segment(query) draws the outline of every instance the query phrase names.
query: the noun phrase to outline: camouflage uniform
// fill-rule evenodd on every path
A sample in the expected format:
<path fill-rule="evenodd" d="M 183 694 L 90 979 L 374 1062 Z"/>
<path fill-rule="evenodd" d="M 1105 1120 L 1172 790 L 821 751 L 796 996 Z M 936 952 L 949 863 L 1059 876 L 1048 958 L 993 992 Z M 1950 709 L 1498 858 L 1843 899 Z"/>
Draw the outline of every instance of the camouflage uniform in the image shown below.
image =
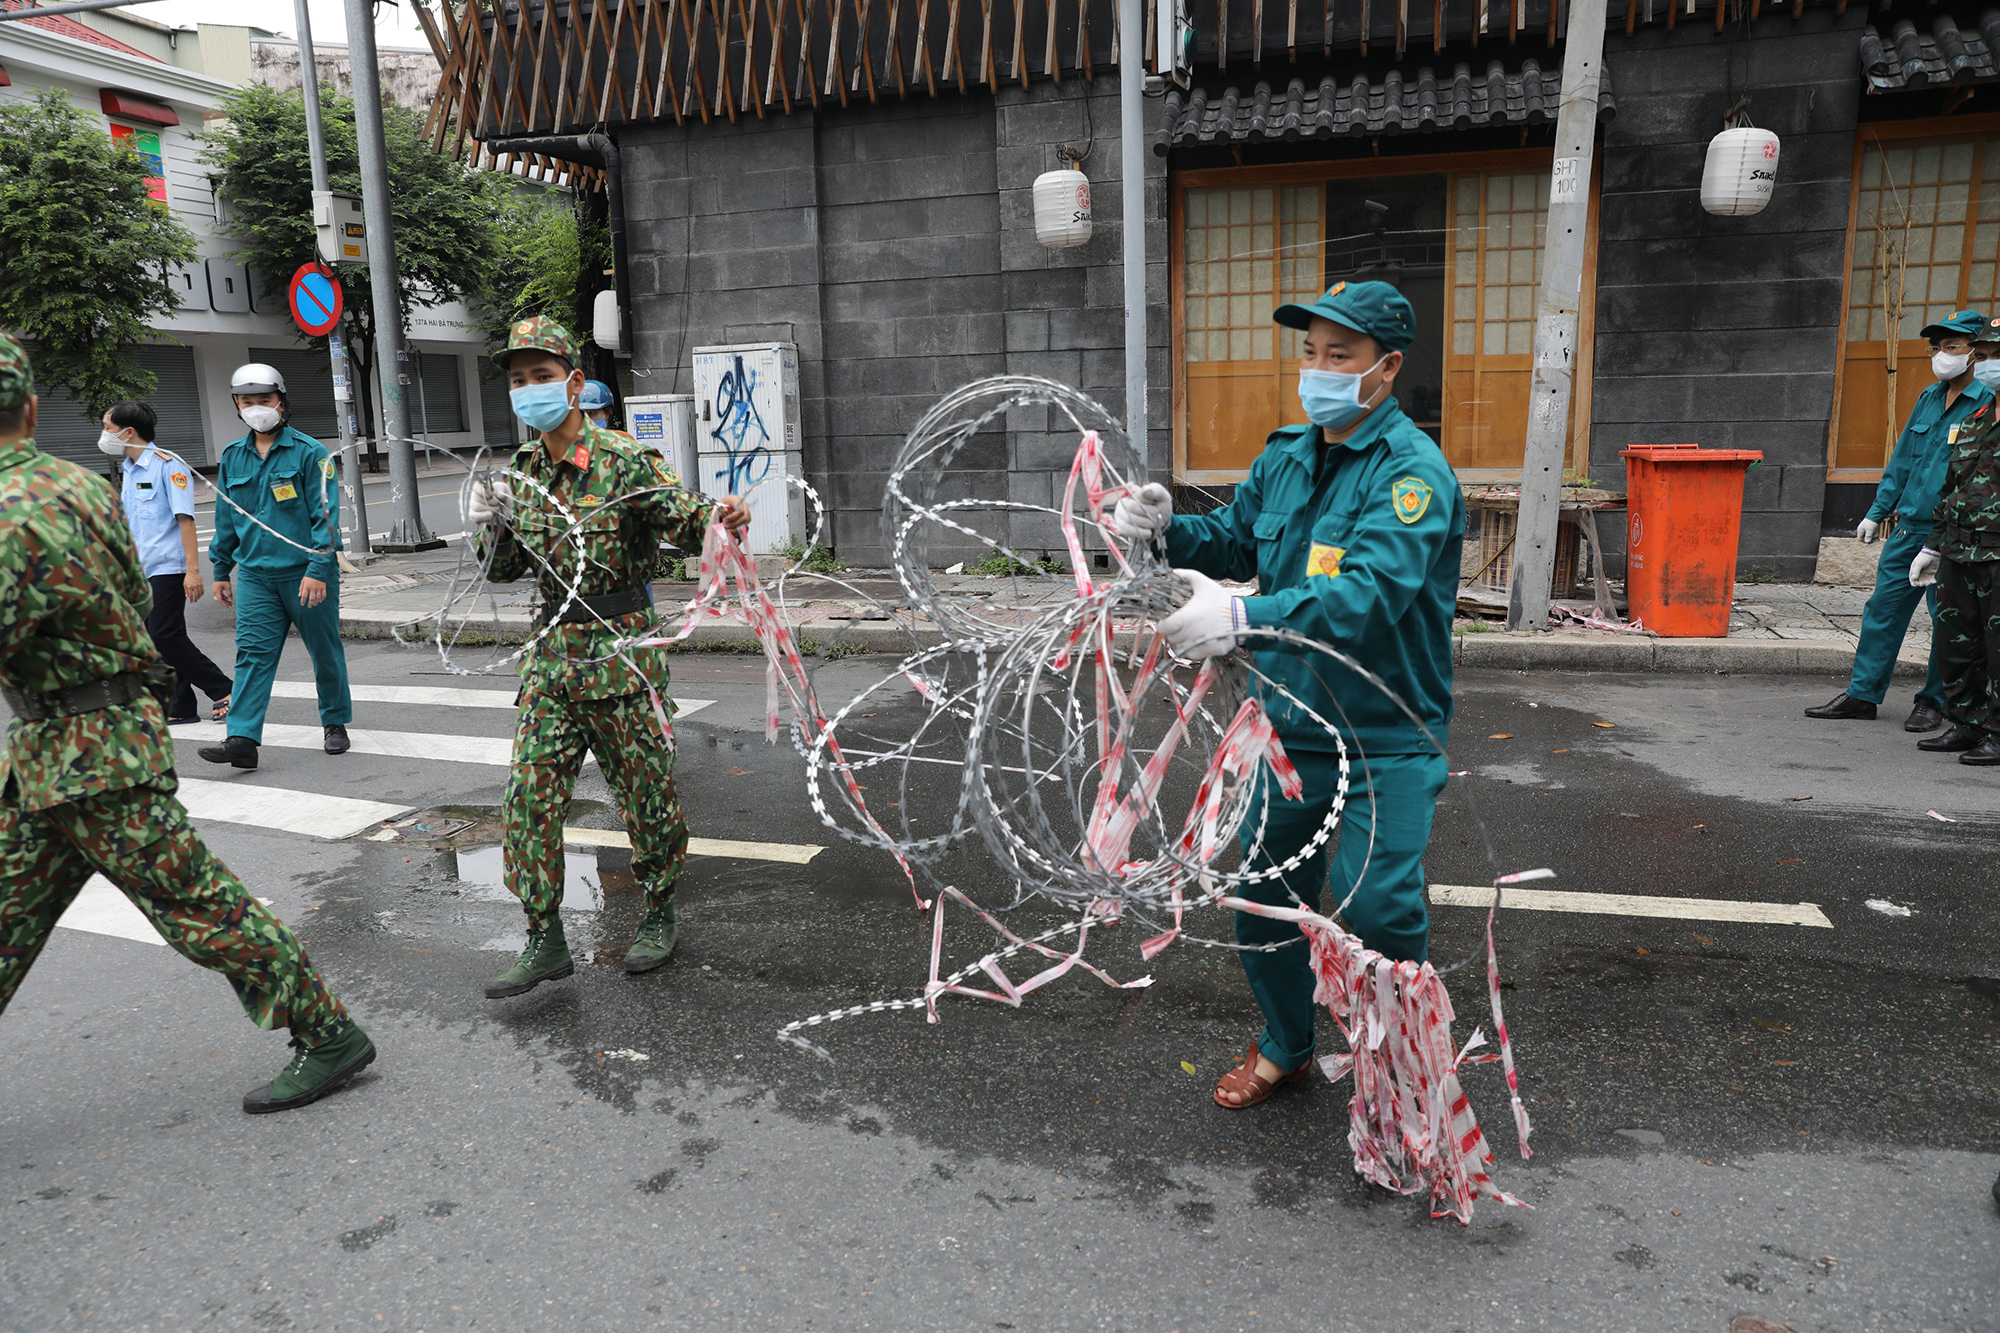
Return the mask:
<path fill-rule="evenodd" d="M 202 843 L 175 797 L 174 751 L 160 702 L 149 691 L 106 707 L 33 721 L 21 715 L 23 705 L 103 681 L 115 685 L 160 662 L 145 623 L 151 591 L 109 485 L 74 464 L 48 456 L 25 439 L 0 446 L 0 682 L 17 706 L 0 760 L 0 1011 L 4 1011 L 61 916 L 95 870 L 121 889 L 179 953 L 226 976 L 251 1019 L 263 1028 L 290 1027 L 295 1038 L 314 1044 L 347 1027 L 347 1013 L 306 957 L 303 946 Z M 18 345 L 0 335 L 0 409 L 21 406 L 33 392 L 31 370 Z"/>
<path fill-rule="evenodd" d="M 586 749 L 595 754 L 618 803 L 633 849 L 633 873 L 644 889 L 649 910 L 666 903 L 684 866 L 688 834 L 673 779 L 674 746 L 653 712 L 649 682 L 670 717 L 668 658 L 663 648 L 633 650 L 603 662 L 617 638 L 636 636 L 660 623 L 651 604 L 622 614 L 555 625 L 522 662 L 519 718 L 503 812 L 506 883 L 523 903 L 531 932 L 546 930 L 556 918 L 563 884 L 563 820 Z M 649 586 L 661 538 L 688 550 L 698 550 L 714 504 L 678 488 L 612 502 L 633 492 L 681 484 L 658 454 L 627 436 L 588 423 L 561 461 L 537 438 L 522 446 L 511 462 L 513 505 L 510 526 L 480 533 L 481 554 L 491 551 L 490 576 L 498 582 L 536 576 L 544 617 L 559 613 L 584 556 L 581 594 L 591 598 Z M 519 348 L 543 349 L 578 363 L 574 342 L 554 321 L 535 319 L 516 324 L 498 361 Z"/>
<path fill-rule="evenodd" d="M 2000 734 L 2000 421 L 1990 403 L 1972 416 L 1959 437 L 1948 464 L 1929 545 L 1941 556 L 1937 577 L 1938 612 L 1935 633 L 1947 716 L 1956 725 L 1977 729 L 1989 738 Z"/>

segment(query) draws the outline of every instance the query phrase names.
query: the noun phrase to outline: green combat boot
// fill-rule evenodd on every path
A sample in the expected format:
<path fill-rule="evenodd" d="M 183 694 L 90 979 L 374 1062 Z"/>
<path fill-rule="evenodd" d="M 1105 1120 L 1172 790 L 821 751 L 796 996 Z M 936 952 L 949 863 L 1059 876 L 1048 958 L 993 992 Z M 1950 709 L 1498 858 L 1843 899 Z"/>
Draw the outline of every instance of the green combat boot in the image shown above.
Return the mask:
<path fill-rule="evenodd" d="M 243 1108 L 248 1114 L 263 1114 L 296 1108 L 310 1103 L 341 1088 L 377 1057 L 372 1041 L 359 1025 L 350 1021 L 317 1045 L 307 1045 L 301 1037 L 292 1039 L 293 1057 L 274 1079 L 244 1095 Z"/>
<path fill-rule="evenodd" d="M 526 947 L 512 968 L 486 985 L 485 996 L 491 999 L 505 998 L 527 992 L 542 982 L 570 977 L 574 971 L 574 964 L 567 945 L 561 920 L 557 917 L 545 931 L 530 931 Z"/>
<path fill-rule="evenodd" d="M 677 941 L 677 924 L 674 898 L 669 895 L 662 904 L 648 909 L 639 927 L 634 940 L 625 955 L 624 966 L 628 973 L 642 973 L 656 969 L 669 960 Z"/>

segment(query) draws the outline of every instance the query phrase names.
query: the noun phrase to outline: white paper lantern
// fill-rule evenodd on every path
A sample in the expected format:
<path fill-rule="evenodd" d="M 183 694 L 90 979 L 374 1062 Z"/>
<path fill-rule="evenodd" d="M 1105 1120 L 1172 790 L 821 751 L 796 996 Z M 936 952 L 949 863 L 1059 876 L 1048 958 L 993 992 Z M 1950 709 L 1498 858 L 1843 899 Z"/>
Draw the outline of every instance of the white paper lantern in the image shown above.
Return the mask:
<path fill-rule="evenodd" d="M 1090 187 L 1086 175 L 1076 168 L 1042 173 L 1033 184 L 1033 201 L 1036 235 L 1041 244 L 1054 249 L 1068 248 L 1085 244 L 1092 236 Z"/>
<path fill-rule="evenodd" d="M 1770 202 L 1775 184 L 1780 151 L 1778 136 L 1768 130 L 1746 127 L 1723 130 L 1712 140 L 1708 148 L 1701 186 L 1701 204 L 1708 213 L 1725 216 L 1743 216 L 1758 213 Z"/>

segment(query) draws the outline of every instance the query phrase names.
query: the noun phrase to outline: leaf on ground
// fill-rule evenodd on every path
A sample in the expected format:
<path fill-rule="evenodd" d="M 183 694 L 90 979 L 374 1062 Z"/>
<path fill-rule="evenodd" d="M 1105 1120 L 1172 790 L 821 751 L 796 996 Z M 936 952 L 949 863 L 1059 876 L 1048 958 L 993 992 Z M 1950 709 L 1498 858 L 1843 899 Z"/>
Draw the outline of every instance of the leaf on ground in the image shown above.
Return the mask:
<path fill-rule="evenodd" d="M 1600 721 L 1594 721 L 1590 724 L 1596 727 L 1609 729 L 1615 728 L 1616 724 Z"/>
<path fill-rule="evenodd" d="M 1703 945 L 1713 947 L 1716 942 L 1712 939 L 1699 933 L 1693 933 L 1692 938 Z"/>
<path fill-rule="evenodd" d="M 1489 739 L 1512 739 L 1514 734 L 1510 733 L 1497 733 L 1489 736 Z"/>
<path fill-rule="evenodd" d="M 1190 1075 L 1194 1075 L 1198 1073 L 1196 1066 L 1192 1063 L 1185 1060 L 1181 1062 L 1181 1068 Z"/>
<path fill-rule="evenodd" d="M 1796 864 L 1803 863 L 1804 858 L 1788 858 L 1777 861 L 1777 864 L 1782 865 Z"/>

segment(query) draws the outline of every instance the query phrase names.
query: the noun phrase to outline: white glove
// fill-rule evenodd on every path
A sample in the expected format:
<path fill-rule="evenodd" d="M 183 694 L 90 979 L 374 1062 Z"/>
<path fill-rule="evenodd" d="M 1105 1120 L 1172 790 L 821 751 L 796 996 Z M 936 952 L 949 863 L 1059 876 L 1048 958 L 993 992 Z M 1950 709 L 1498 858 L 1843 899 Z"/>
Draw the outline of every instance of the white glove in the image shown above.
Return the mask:
<path fill-rule="evenodd" d="M 1247 625 L 1241 598 L 1232 595 L 1212 579 L 1196 570 L 1182 569 L 1175 572 L 1192 586 L 1192 594 L 1186 603 L 1158 624 L 1173 652 L 1184 659 L 1198 661 L 1226 654 L 1236 645 L 1236 633 Z"/>
<path fill-rule="evenodd" d="M 1118 536 L 1136 539 L 1149 539 L 1164 531 L 1172 520 L 1172 503 L 1170 494 L 1163 484 L 1148 483 L 1135 492 L 1129 491 L 1118 500 L 1113 512 L 1112 527 Z"/>
<path fill-rule="evenodd" d="M 511 489 L 505 479 L 479 477 L 473 483 L 466 502 L 466 520 L 473 525 L 492 526 L 499 523 L 504 512 L 512 503 Z"/>
<path fill-rule="evenodd" d="M 1859 541 L 1864 544 L 1872 544 L 1876 539 L 1880 530 L 1880 526 L 1875 520 L 1864 518 L 1857 526 L 1855 534 Z"/>
<path fill-rule="evenodd" d="M 1941 556 L 1937 550 L 1926 547 L 1914 558 L 1909 571 L 1909 581 L 1912 587 L 1927 587 L 1935 584 Z"/>

